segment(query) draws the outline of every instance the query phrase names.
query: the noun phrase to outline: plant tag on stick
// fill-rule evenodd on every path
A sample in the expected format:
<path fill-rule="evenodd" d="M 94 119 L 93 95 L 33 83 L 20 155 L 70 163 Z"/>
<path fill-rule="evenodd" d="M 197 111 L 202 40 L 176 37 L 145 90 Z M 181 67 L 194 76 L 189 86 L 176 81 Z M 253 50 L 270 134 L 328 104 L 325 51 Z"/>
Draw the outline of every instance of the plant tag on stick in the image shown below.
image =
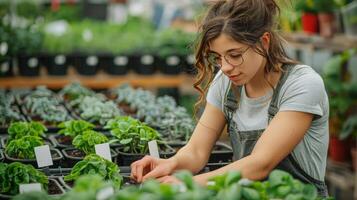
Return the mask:
<path fill-rule="evenodd" d="M 149 150 L 151 156 L 158 158 L 160 158 L 158 148 L 157 141 L 155 140 L 151 140 L 153 141 L 148 142 Z"/>
<path fill-rule="evenodd" d="M 44 146 L 39 146 L 34 148 L 38 167 L 40 168 L 44 167 L 51 166 L 53 165 L 53 161 L 51 155 L 50 150 L 48 145 L 42 145 Z"/>
<path fill-rule="evenodd" d="M 96 154 L 110 161 L 112 161 L 111 159 L 111 155 L 109 143 L 102 143 L 104 144 L 99 144 L 95 145 L 95 150 Z"/>

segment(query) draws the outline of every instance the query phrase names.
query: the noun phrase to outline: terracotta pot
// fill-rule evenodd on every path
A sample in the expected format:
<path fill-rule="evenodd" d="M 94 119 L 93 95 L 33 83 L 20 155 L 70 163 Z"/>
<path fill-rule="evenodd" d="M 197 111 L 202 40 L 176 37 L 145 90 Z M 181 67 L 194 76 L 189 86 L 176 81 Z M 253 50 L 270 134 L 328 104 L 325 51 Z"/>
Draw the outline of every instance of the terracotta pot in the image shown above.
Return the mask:
<path fill-rule="evenodd" d="M 334 33 L 334 15 L 331 13 L 319 13 L 318 16 L 319 28 L 320 36 L 328 38 L 332 37 Z"/>
<path fill-rule="evenodd" d="M 303 13 L 302 18 L 302 24 L 303 30 L 305 33 L 312 34 L 318 33 L 318 18 L 316 14 L 310 13 Z"/>
<path fill-rule="evenodd" d="M 330 139 L 328 153 L 329 151 L 329 156 L 331 159 L 331 160 L 339 162 L 344 162 L 348 160 L 349 154 L 349 141 L 347 140 L 340 140 L 338 137 L 334 136 L 330 136 Z"/>

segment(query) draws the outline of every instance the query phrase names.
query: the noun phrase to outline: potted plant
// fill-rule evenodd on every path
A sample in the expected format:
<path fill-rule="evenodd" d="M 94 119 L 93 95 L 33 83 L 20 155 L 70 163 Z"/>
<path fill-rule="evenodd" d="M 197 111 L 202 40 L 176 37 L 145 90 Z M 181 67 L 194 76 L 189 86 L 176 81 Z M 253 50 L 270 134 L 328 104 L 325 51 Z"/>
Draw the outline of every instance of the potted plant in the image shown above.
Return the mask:
<path fill-rule="evenodd" d="M 148 146 L 148 142 L 155 140 L 159 143 L 159 154 L 164 157 L 167 158 L 174 154 L 174 150 L 163 142 L 160 135 L 157 131 L 150 127 L 140 122 L 140 121 L 127 116 L 120 116 L 108 121 L 107 125 L 103 128 L 108 129 L 118 142 L 124 146 L 118 147 L 117 151 L 121 157 L 118 161 L 119 164 L 125 166 L 130 166 L 131 163 L 145 156 L 149 151 Z"/>
<path fill-rule="evenodd" d="M 109 180 L 113 183 L 116 188 L 120 188 L 122 184 L 123 179 L 120 173 L 119 167 L 114 163 L 107 160 L 95 154 L 88 154 L 83 160 L 78 162 L 72 169 L 69 175 L 65 176 L 61 179 L 60 180 L 66 187 L 67 185 L 67 189 L 71 189 L 73 185 L 73 181 L 75 181 L 79 179 L 82 175 L 86 175 L 90 174 L 92 175 L 96 174 L 100 176 L 105 180 Z"/>
<path fill-rule="evenodd" d="M 318 25 L 317 8 L 314 0 L 297 0 L 295 4 L 295 8 L 297 11 L 302 13 L 301 19 L 302 21 L 302 27 L 304 32 L 308 34 L 314 34 L 318 33 Z"/>
<path fill-rule="evenodd" d="M 4 92 L 0 92 L 0 132 L 5 132 L 10 124 L 13 122 L 22 120 L 25 121 L 24 117 L 22 116 L 20 111 L 17 106 L 13 105 L 13 102 L 11 102 L 11 95 L 9 95 Z"/>
<path fill-rule="evenodd" d="M 42 33 L 34 28 L 30 27 L 24 28 L 14 28 L 14 36 L 16 39 L 16 46 L 14 46 L 14 50 L 18 58 L 19 74 L 25 76 L 38 76 L 40 73 L 40 67 L 39 54 L 41 47 L 43 38 Z"/>
<path fill-rule="evenodd" d="M 14 162 L 10 164 L 0 163 L 0 175 L 2 183 L 2 187 L 0 189 L 0 198 L 11 198 L 19 193 L 19 185 L 22 184 L 37 183 L 41 184 L 42 188 L 50 194 L 48 195 L 60 195 L 66 193 L 63 189 L 55 179 L 50 179 L 43 173 L 37 170 L 31 165 L 26 165 L 18 162 Z"/>
<path fill-rule="evenodd" d="M 14 162 L 14 161 L 31 164 L 34 166 L 37 166 L 34 149 L 35 147 L 44 145 L 43 139 L 37 136 L 26 135 L 18 139 L 14 139 L 12 140 L 6 145 L 5 150 L 5 157 L 7 161 L 11 161 Z M 52 148 L 50 148 L 51 155 L 55 166 L 59 165 L 61 160 L 63 157 L 60 152 L 56 149 Z"/>
<path fill-rule="evenodd" d="M 345 140 L 340 140 L 339 136 L 341 132 L 342 125 L 346 118 L 347 112 L 355 102 L 350 98 L 351 92 L 353 88 L 350 84 L 352 84 L 347 80 L 347 73 L 343 71 L 343 65 L 349 60 L 353 53 L 353 51 L 346 51 L 341 54 L 335 56 L 329 60 L 326 64 L 323 69 L 323 77 L 328 94 L 329 97 L 330 111 L 329 127 L 330 133 L 329 154 L 331 159 L 337 161 L 343 162 L 343 161 L 347 160 L 349 150 L 348 145 L 349 141 Z"/>
<path fill-rule="evenodd" d="M 59 124 L 58 126 L 59 130 L 57 135 L 55 135 L 51 136 L 51 139 L 53 143 L 54 143 L 56 147 L 63 148 L 72 147 L 72 140 L 78 135 L 82 134 L 84 131 L 91 130 L 95 127 L 94 125 L 90 123 L 83 120 L 69 120 L 71 121 L 66 121 Z"/>
<path fill-rule="evenodd" d="M 328 38 L 332 37 L 334 33 L 334 12 L 337 8 L 337 5 L 335 1 L 333 0 L 315 0 L 315 4 L 317 9 L 318 15 L 319 26 L 319 30 L 320 36 Z"/>
<path fill-rule="evenodd" d="M 11 39 L 11 35 L 12 31 L 10 27 L 11 26 L 7 26 L 1 22 L 0 23 L 0 78 L 3 77 L 9 77 L 14 75 L 13 72 L 13 67 L 12 56 L 14 55 L 11 55 L 13 51 L 12 49 L 13 47 L 13 40 Z"/>
<path fill-rule="evenodd" d="M 65 103 L 68 103 L 77 99 L 80 97 L 85 96 L 92 96 L 96 93 L 95 92 L 87 88 L 82 86 L 81 84 L 77 82 L 73 82 L 73 83 L 67 85 L 59 92 L 59 96 L 64 99 Z"/>
<path fill-rule="evenodd" d="M 62 150 L 63 153 L 67 160 L 66 163 L 69 167 L 72 167 L 76 163 L 84 158 L 86 154 L 87 155 L 90 154 L 95 153 L 95 145 L 105 143 L 109 141 L 107 137 L 101 133 L 91 130 L 86 130 L 81 134 L 77 135 L 73 140 L 72 143 L 75 148 L 66 148 Z M 117 156 L 116 152 L 112 151 L 111 152 L 112 158 L 114 158 Z"/>

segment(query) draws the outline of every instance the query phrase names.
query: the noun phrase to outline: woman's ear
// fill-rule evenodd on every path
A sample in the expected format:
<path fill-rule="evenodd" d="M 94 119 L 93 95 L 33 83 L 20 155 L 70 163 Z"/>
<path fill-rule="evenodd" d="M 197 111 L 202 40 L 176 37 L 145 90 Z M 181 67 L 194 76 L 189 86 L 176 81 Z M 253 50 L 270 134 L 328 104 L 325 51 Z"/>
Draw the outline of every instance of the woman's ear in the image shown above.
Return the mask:
<path fill-rule="evenodd" d="M 261 36 L 260 41 L 261 39 L 261 43 L 263 47 L 266 51 L 268 51 L 270 44 L 270 40 L 271 34 L 268 32 L 263 32 L 265 33 Z"/>

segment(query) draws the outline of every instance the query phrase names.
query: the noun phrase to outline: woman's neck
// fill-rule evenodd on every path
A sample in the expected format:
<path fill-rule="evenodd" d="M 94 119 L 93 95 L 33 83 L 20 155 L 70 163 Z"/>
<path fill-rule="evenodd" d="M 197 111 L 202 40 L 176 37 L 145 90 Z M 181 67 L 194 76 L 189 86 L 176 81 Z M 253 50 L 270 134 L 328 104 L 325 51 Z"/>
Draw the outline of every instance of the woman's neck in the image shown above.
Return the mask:
<path fill-rule="evenodd" d="M 277 84 L 279 81 L 281 74 L 281 72 L 269 72 L 267 75 L 264 70 L 265 67 L 261 67 L 260 69 L 252 79 L 246 84 L 245 85 L 245 89 L 246 93 L 249 98 L 257 98 L 266 95 L 266 93 L 270 91 L 274 88 L 275 88 Z"/>

